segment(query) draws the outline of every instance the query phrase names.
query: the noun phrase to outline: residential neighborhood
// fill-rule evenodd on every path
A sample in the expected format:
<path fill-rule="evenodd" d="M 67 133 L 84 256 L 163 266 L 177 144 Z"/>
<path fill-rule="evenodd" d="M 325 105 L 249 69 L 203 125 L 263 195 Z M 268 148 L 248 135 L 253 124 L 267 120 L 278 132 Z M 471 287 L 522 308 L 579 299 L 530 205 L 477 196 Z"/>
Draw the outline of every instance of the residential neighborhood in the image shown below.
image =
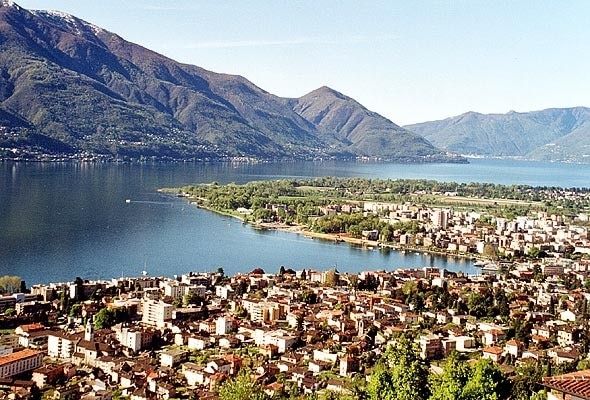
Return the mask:
<path fill-rule="evenodd" d="M 269 398 L 357 398 L 381 369 L 390 349 L 407 342 L 433 376 L 444 374 L 447 363 L 458 358 L 474 365 L 480 360 L 489 360 L 520 394 L 500 398 L 524 398 L 541 394 L 548 399 L 589 398 L 585 384 L 590 368 L 589 350 L 590 250 L 586 213 L 566 217 L 541 210 L 511 219 L 487 213 L 421 205 L 366 201 L 318 206 L 315 213 L 325 217 L 358 214 L 379 220 L 383 230 L 363 229 L 356 238 L 350 231 L 318 236 L 329 240 L 348 241 L 377 250 L 429 251 L 476 259 L 479 273 L 472 275 L 431 266 L 373 271 L 341 272 L 336 268 L 295 270 L 281 266 L 273 274 L 260 268 L 228 277 L 221 267 L 213 272 L 196 271 L 172 277 L 125 277 L 91 281 L 79 277 L 71 282 L 19 286 L 16 277 L 7 277 L 0 300 L 0 391 L 10 398 L 85 399 L 221 399 L 226 385 L 244 378 Z M 289 205 L 267 204 L 265 216 L 271 224 L 291 212 Z"/>
<path fill-rule="evenodd" d="M 501 365 L 508 377 L 513 376 L 519 364 L 538 363 L 571 373 L 587 358 L 590 337 L 587 333 L 589 289 L 587 263 L 577 261 L 563 267 L 563 276 L 547 275 L 535 276 L 533 263 L 520 265 L 507 273 L 467 276 L 431 267 L 416 270 L 366 271 L 356 274 L 340 273 L 334 268 L 324 271 L 283 269 L 275 274 L 259 271 L 227 277 L 221 272 L 186 274 L 175 279 L 162 277 L 117 278 L 109 281 L 81 281 L 64 284 L 34 285 L 26 296 L 19 294 L 2 297 L 5 312 L 11 304 L 8 298 L 20 299 L 17 313 L 1 321 L 5 325 L 20 318 L 39 321 L 21 324 L 0 337 L 2 353 L 0 357 L 0 387 L 13 398 L 30 398 L 38 390 L 55 398 L 106 399 L 124 396 L 135 399 L 198 397 L 216 399 L 219 386 L 246 368 L 268 395 L 296 392 L 302 394 L 329 391 L 349 393 L 353 376 L 367 377 L 380 354 L 402 334 L 411 338 L 420 357 L 429 361 L 435 373 L 440 361 L 455 351 L 472 359 L 487 358 Z M 545 382 L 556 398 L 561 398 L 554 376 Z M 102 310 L 119 310 L 116 318 L 101 318 Z M 73 302 L 66 317 L 62 307 Z"/>

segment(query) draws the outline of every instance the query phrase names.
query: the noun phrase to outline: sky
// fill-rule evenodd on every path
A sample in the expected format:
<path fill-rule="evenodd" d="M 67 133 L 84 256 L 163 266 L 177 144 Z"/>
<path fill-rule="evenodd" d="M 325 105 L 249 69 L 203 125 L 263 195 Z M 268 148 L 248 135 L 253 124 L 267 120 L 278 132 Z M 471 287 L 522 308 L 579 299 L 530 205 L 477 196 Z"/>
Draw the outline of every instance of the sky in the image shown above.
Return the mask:
<path fill-rule="evenodd" d="M 282 97 L 299 97 L 324 85 L 341 92 L 400 125 L 442 119 L 471 111 L 486 113 L 524 112 L 554 107 L 590 106 L 590 1 L 518 0 L 381 1 L 273 0 L 265 1 L 175 0 L 15 0 L 23 8 L 58 10 L 69 13 L 115 33 L 128 40 L 184 63 L 193 64 L 216 72 L 242 75 L 264 90 Z"/>

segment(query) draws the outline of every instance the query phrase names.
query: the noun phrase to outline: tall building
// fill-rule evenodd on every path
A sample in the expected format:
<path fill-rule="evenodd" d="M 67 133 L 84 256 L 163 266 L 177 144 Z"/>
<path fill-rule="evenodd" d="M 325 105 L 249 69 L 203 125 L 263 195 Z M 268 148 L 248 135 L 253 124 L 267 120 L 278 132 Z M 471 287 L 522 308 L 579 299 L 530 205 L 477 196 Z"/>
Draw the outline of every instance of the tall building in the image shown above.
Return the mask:
<path fill-rule="evenodd" d="M 449 210 L 445 210 L 437 209 L 432 213 L 431 217 L 431 221 L 433 225 L 434 226 L 442 229 L 446 229 L 448 226 Z"/>
<path fill-rule="evenodd" d="M 172 319 L 173 306 L 170 304 L 164 302 L 151 300 L 147 300 L 143 302 L 143 310 L 142 321 L 143 323 L 159 327 L 163 327 L 166 323 Z"/>

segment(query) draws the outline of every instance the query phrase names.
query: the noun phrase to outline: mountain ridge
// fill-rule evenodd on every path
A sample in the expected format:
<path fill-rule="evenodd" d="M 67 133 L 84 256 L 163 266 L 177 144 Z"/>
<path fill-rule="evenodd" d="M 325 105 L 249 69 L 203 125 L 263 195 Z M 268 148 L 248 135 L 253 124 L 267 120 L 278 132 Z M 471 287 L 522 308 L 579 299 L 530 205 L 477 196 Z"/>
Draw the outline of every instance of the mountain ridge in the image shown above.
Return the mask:
<path fill-rule="evenodd" d="M 515 157 L 536 160 L 572 162 L 590 162 L 590 108 L 578 106 L 565 108 L 550 108 L 542 110 L 526 112 L 511 111 L 504 114 L 484 114 L 470 111 L 460 115 L 440 120 L 407 125 L 406 128 L 422 136 L 441 149 L 466 155 L 501 157 Z"/>
<path fill-rule="evenodd" d="M 216 73 L 193 65 L 183 64 L 124 39 L 118 35 L 71 15 L 56 11 L 27 10 L 9 1 L 4 0 L 0 6 L 0 121 L 5 121 L 0 130 L 0 158 L 44 159 L 63 155 L 74 158 L 203 160 L 232 158 L 281 159 L 343 158 L 370 157 L 408 161 L 464 161 L 436 148 L 422 138 L 369 111 L 348 96 L 345 108 L 340 105 L 337 120 L 354 114 L 365 119 L 365 130 L 357 129 L 353 135 L 338 125 L 316 124 L 296 109 L 301 100 L 280 98 L 260 88 L 242 76 Z"/>

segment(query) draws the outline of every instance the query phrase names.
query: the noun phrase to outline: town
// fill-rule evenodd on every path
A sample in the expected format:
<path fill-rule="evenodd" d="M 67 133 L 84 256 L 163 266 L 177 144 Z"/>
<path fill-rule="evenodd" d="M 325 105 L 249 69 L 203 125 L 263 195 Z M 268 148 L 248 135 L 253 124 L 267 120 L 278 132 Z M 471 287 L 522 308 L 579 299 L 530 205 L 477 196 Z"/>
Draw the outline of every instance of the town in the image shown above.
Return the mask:
<path fill-rule="evenodd" d="M 560 214 L 548 209 L 529 210 L 526 215 L 502 216 L 478 210 L 380 201 L 324 201 L 301 207 L 311 228 L 306 234 L 384 249 L 430 251 L 477 259 L 482 272 L 474 276 L 430 266 L 422 268 L 342 273 L 334 266 L 325 270 L 299 269 L 280 266 L 272 273 L 255 267 L 251 272 L 227 276 L 221 267 L 215 272 L 192 272 L 173 277 L 140 276 L 91 281 L 79 277 L 67 283 L 36 284 L 29 288 L 17 277 L 0 277 L 0 313 L 0 390 L 7 398 L 22 399 L 181 399 L 302 398 L 382 399 L 402 388 L 394 380 L 409 374 L 418 398 L 473 398 L 491 391 L 497 399 L 544 399 L 587 398 L 590 387 L 590 341 L 588 301 L 590 297 L 588 218 L 584 212 Z M 252 204 L 234 203 L 236 214 L 266 226 L 290 227 L 289 218 L 296 219 L 294 208 L 283 197 L 280 202 L 259 201 L 260 208 L 252 210 Z M 436 391 L 453 387 L 471 392 L 445 396 Z M 560 196 L 575 201 L 578 194 L 550 191 L 554 201 Z M 455 192 L 443 196 L 457 197 Z"/>

